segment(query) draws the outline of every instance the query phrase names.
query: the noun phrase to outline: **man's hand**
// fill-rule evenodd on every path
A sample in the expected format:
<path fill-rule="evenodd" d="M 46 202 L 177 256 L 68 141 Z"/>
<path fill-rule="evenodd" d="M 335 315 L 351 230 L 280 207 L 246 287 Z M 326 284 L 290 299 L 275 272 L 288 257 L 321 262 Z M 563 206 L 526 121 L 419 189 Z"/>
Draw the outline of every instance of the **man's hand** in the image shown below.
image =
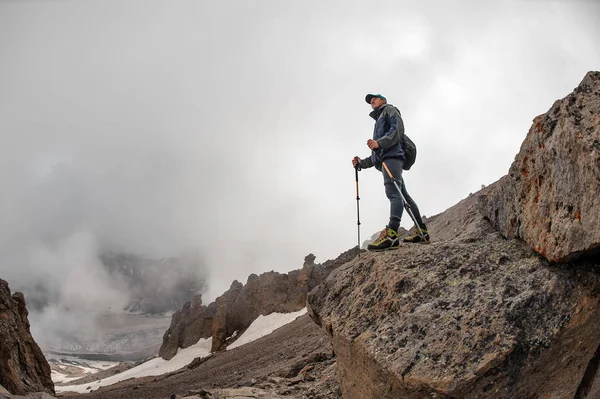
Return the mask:
<path fill-rule="evenodd" d="M 352 161 L 353 168 L 354 167 L 355 167 L 360 163 L 361 159 L 357 156 L 355 156 Z"/>
<path fill-rule="evenodd" d="M 367 142 L 367 146 L 372 150 L 379 148 L 379 145 L 377 141 L 375 140 L 369 139 Z"/>

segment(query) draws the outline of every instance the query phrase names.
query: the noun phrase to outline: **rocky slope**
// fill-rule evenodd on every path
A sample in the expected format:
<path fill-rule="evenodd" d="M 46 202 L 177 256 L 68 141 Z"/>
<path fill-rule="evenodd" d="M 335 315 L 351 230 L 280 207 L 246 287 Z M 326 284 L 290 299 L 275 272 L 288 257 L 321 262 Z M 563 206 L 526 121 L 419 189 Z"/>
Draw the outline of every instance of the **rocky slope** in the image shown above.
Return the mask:
<path fill-rule="evenodd" d="M 226 343 L 226 339 L 242 332 L 260 315 L 267 315 L 274 312 L 284 313 L 297 311 L 305 307 L 307 293 L 325 279 L 332 270 L 356 256 L 358 249 L 352 249 L 340 255 L 337 259 L 318 264 L 314 263 L 315 257 L 311 254 L 307 256 L 302 269 L 283 274 L 272 272 L 263 273 L 259 276 L 252 274 L 244 285 L 234 280 L 229 290 L 207 306 L 202 305 L 201 295 L 196 296 L 173 315 L 171 325 L 165 333 L 159 355 L 166 359 L 172 358 L 177 352 L 178 348 L 188 347 L 196 343 L 199 339 L 212 337 L 212 352 L 221 349 Z"/>
<path fill-rule="evenodd" d="M 147 399 L 168 398 L 174 392 L 177 398 L 189 397 L 229 399 L 253 398 L 290 399 L 340 399 L 341 395 L 336 365 L 328 338 L 305 314 L 287 325 L 262 338 L 231 350 L 217 352 L 208 357 L 194 362 L 184 369 L 166 375 L 129 380 L 86 394 L 66 394 L 62 397 L 93 399 Z"/>
<path fill-rule="evenodd" d="M 598 193 L 598 156 L 594 144 L 600 137 L 598 119 L 599 73 L 589 73 L 572 95 L 554 105 L 548 114 L 537 118 L 508 176 L 427 221 L 434 242 L 429 245 L 403 245 L 398 250 L 385 253 L 366 253 L 333 271 L 327 280 L 308 295 L 309 315 L 331 338 L 336 356 L 344 398 L 600 398 L 600 329 L 600 262 L 597 257 L 600 204 Z M 568 263 L 552 263 L 547 260 L 572 260 Z"/>
<path fill-rule="evenodd" d="M 54 385 L 50 377 L 51 373 L 50 368 L 42 352 L 31 335 L 28 317 L 28 312 L 23 294 L 18 292 L 11 295 L 8 283 L 0 278 L 0 385 L 13 394 L 22 395 L 33 392 L 41 392 L 54 393 Z"/>
<path fill-rule="evenodd" d="M 478 195 L 474 195 L 429 222 L 430 231 L 439 239 L 428 245 L 402 245 L 399 250 L 385 253 L 367 253 L 333 271 L 328 279 L 308 295 L 309 310 L 312 317 L 331 337 L 337 359 L 344 398 L 452 398 L 537 398 L 548 392 L 554 398 L 573 397 L 600 342 L 600 332 L 595 328 L 600 320 L 600 277 L 593 265 L 549 266 L 520 240 L 504 240 L 476 210 Z M 454 236 L 443 241 L 442 236 Z"/>

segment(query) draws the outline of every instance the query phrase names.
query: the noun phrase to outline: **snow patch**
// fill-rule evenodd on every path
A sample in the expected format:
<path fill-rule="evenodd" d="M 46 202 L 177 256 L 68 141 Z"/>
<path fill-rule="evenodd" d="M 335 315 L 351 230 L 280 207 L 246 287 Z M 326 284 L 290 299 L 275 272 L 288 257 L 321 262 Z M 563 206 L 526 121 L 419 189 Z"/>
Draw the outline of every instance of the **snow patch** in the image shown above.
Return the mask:
<path fill-rule="evenodd" d="M 180 349 L 172 359 L 167 361 L 161 358 L 155 358 L 123 372 L 109 377 L 102 380 L 84 384 L 67 386 L 55 386 L 56 392 L 62 392 L 71 391 L 80 393 L 84 393 L 96 390 L 101 387 L 111 385 L 127 379 L 166 374 L 177 370 L 190 364 L 195 358 L 209 356 L 213 338 L 200 339 L 198 343 L 185 349 Z"/>
<path fill-rule="evenodd" d="M 84 360 L 71 356 L 62 356 L 58 357 L 52 357 L 48 359 L 48 362 L 51 366 L 51 378 L 54 383 L 65 383 L 79 379 L 91 374 L 94 374 L 102 370 L 108 369 L 119 364 L 118 362 L 88 360 Z"/>
<path fill-rule="evenodd" d="M 307 308 L 304 308 L 298 312 L 288 313 L 273 313 L 266 316 L 260 315 L 236 341 L 227 347 L 228 350 L 235 348 L 253 341 L 269 334 L 275 330 L 293 321 L 307 312 Z"/>
<path fill-rule="evenodd" d="M 54 383 L 64 383 L 76 380 L 83 377 L 84 376 L 80 376 L 72 377 L 66 374 L 60 373 L 52 369 L 51 374 L 51 378 Z"/>

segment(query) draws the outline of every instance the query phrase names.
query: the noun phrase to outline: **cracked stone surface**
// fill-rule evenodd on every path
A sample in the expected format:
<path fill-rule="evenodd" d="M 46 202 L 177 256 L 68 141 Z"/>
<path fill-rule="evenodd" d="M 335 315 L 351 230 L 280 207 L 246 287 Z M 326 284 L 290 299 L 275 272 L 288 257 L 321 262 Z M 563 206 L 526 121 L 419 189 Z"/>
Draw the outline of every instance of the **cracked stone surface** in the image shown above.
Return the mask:
<path fill-rule="evenodd" d="M 544 257 L 553 262 L 565 262 L 600 254 L 600 72 L 589 72 L 575 90 L 563 99 L 556 101 L 547 113 L 536 117 L 507 175 L 495 184 L 494 189 L 481 198 L 479 206 L 481 211 L 506 238 L 520 237 Z"/>

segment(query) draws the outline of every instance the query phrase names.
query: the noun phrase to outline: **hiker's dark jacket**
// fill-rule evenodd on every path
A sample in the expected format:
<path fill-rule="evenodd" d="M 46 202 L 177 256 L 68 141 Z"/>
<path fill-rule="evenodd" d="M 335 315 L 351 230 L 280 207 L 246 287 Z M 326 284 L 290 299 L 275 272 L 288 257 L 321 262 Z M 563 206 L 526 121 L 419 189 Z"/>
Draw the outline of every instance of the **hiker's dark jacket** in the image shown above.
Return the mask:
<path fill-rule="evenodd" d="M 374 150 L 369 158 L 363 159 L 360 164 L 361 168 L 367 168 L 374 166 L 380 171 L 382 166 L 381 161 L 390 158 L 406 159 L 401 143 L 401 139 L 404 134 L 404 125 L 399 110 L 391 104 L 385 104 L 368 114 L 376 121 L 373 134 L 373 140 L 377 141 L 380 148 Z"/>

